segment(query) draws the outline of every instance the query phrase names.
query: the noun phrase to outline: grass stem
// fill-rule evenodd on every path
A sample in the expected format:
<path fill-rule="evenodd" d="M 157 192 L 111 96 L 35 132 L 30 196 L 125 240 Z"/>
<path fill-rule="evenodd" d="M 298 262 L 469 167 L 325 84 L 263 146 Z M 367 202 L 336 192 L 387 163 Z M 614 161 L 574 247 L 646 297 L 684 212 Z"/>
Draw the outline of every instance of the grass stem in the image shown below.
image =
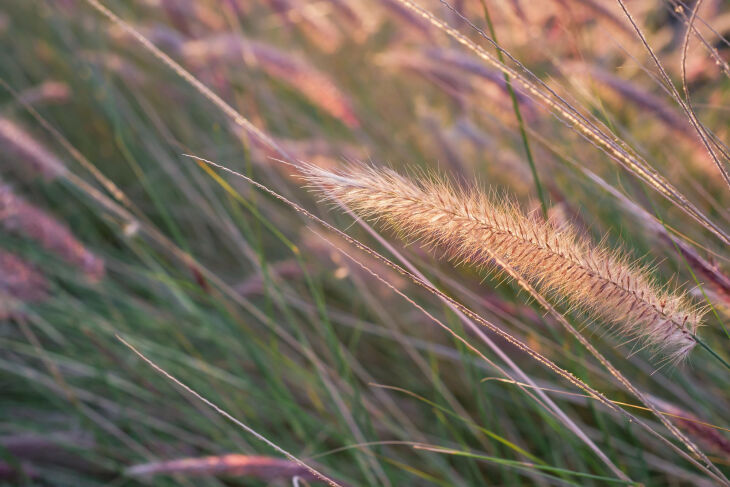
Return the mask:
<path fill-rule="evenodd" d="M 507 90 L 510 96 L 517 121 L 522 142 L 525 152 L 532 174 L 538 196 L 540 201 L 543 218 L 547 219 L 548 215 L 547 210 L 547 203 L 544 191 L 539 178 L 534 159 L 527 135 L 524 122 L 517 97 L 511 82 L 509 74 L 504 73 L 504 78 Z M 491 35 L 496 45 L 498 42 L 495 30 L 485 0 L 480 0 L 484 11 L 484 15 Z M 504 57 L 500 48 L 496 48 L 497 56 L 501 64 L 504 64 Z"/>

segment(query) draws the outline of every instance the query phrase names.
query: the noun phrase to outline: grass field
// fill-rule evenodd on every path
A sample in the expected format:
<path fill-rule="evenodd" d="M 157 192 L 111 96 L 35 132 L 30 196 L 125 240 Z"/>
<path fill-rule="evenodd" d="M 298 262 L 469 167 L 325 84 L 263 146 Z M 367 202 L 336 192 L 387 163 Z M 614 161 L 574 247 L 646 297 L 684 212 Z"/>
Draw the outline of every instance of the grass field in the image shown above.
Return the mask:
<path fill-rule="evenodd" d="M 18 0 L 0 1 L 0 485 L 191 485 L 489 486 L 608 485 L 689 486 L 730 485 L 730 148 L 730 4 L 721 0 L 509 0 Z"/>

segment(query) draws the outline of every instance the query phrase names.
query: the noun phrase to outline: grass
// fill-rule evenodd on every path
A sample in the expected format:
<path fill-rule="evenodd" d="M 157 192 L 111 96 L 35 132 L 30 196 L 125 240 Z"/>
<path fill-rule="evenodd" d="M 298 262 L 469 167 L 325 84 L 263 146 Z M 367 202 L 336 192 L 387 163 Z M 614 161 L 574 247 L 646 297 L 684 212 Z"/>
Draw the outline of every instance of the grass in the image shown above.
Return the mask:
<path fill-rule="evenodd" d="M 729 385 L 727 321 L 730 290 L 722 286 L 727 268 L 728 186 L 673 95 L 692 97 L 681 102 L 710 135 L 704 138 L 722 165 L 727 129 L 728 79 L 722 66 L 728 51 L 721 20 L 728 9 L 705 1 L 697 12 L 647 0 L 626 5 L 676 90 L 663 88 L 655 61 L 618 4 L 589 2 L 489 2 L 465 1 L 454 4 L 471 26 L 438 1 L 284 2 L 292 11 L 282 12 L 274 2 L 101 2 L 160 49 L 157 54 L 84 1 L 11 0 L 0 8 L 0 120 L 11 120 L 41 150 L 29 151 L 0 133 L 0 179 L 17 195 L 69 230 L 72 240 L 105 263 L 102 277 L 84 275 L 82 264 L 53 251 L 29 219 L 20 233 L 3 220 L 0 250 L 32 266 L 48 286 L 26 299 L 0 275 L 0 481 L 10 485 L 288 485 L 322 480 L 309 467 L 339 485 L 726 485 L 730 470 L 726 409 Z M 583 240 L 623 249 L 659 283 L 680 284 L 695 304 L 712 308 L 697 331 L 698 342 L 685 363 L 673 367 L 619 334 L 604 331 L 611 324 L 527 283 L 519 268 L 512 277 L 440 261 L 416 244 L 406 246 L 322 202 L 306 189 L 299 160 L 332 171 L 349 167 L 345 157 L 367 161 L 377 167 L 440 173 L 463 186 L 489 186 L 538 218 L 544 211 L 556 226 L 571 224 Z M 263 470 L 183 471 L 148 478 L 134 474 L 162 463 L 232 454 L 292 461 L 275 479 Z M 222 34 L 245 40 L 231 57 L 201 62 L 185 58 L 185 48 Z M 500 75 L 490 79 L 432 52 L 448 48 Z M 396 55 L 434 63 L 407 70 L 393 61 Z M 33 154 L 45 154 L 55 170 L 40 173 Z M 677 120 L 687 119 L 687 131 L 679 136 Z M 300 84 L 285 76 L 294 68 Z"/>

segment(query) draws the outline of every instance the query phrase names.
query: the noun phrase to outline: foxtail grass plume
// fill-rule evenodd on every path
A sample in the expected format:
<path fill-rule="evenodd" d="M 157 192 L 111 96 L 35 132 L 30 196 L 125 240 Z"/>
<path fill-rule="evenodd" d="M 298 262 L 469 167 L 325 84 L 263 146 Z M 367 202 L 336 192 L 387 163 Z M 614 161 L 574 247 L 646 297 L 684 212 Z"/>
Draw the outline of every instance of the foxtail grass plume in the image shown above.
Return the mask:
<path fill-rule="evenodd" d="M 27 304 L 39 301 L 47 297 L 48 283 L 45 277 L 28 263 L 14 254 L 0 249 L 0 319 L 6 319 L 14 315 L 21 303 Z"/>
<path fill-rule="evenodd" d="M 681 361 L 697 343 L 694 335 L 703 315 L 684 294 L 656 284 L 645 267 L 630 262 L 626 254 L 586 241 L 570 228 L 523 214 L 516 205 L 502 198 L 491 197 L 475 189 L 459 189 L 440 179 L 432 177 L 408 178 L 392 170 L 352 164 L 345 170 L 334 173 L 310 166 L 304 176 L 308 182 L 327 199 L 345 204 L 361 216 L 381 222 L 407 241 L 419 241 L 444 252 L 452 261 L 494 268 L 495 261 L 507 266 L 540 289 L 605 322 L 619 334 L 653 348 L 668 361 Z"/>
<path fill-rule="evenodd" d="M 399 27 L 403 27 L 415 35 L 430 40 L 434 38 L 434 34 L 430 25 L 421 17 L 415 14 L 410 10 L 406 8 L 396 0 L 381 0 L 379 3 L 380 7 L 387 13 L 386 17 L 389 19 L 397 19 L 399 22 Z"/>
<path fill-rule="evenodd" d="M 198 458 L 187 458 L 136 465 L 127 470 L 127 475 L 135 477 L 147 477 L 159 475 L 210 476 L 245 477 L 267 481 L 297 477 L 310 482 L 316 482 L 320 480 L 305 468 L 289 460 L 263 456 L 256 456 L 237 454 L 226 454 L 226 455 L 202 457 Z"/>
<path fill-rule="evenodd" d="M 103 277 L 105 270 L 104 261 L 86 248 L 73 234 L 69 228 L 51 215 L 27 202 L 22 198 L 14 193 L 9 186 L 0 184 L 0 228 L 9 233 L 13 233 L 34 241 L 50 252 L 58 256 L 81 271 L 92 281 L 97 281 Z"/>
<path fill-rule="evenodd" d="M 316 106 L 349 127 L 358 127 L 360 123 L 348 99 L 329 77 L 314 68 L 304 60 L 270 45 L 250 40 L 235 34 L 221 34 L 210 37 L 186 42 L 182 49 L 183 57 L 192 64 L 202 66 L 215 61 L 237 63 L 246 60 L 273 78 L 289 85 Z"/>
<path fill-rule="evenodd" d="M 41 175 L 48 179 L 53 179 L 64 173 L 66 169 L 62 161 L 52 153 L 24 128 L 12 120 L 0 116 L 0 149 L 6 157 L 14 162 L 14 166 L 26 173 L 30 172 Z"/>
<path fill-rule="evenodd" d="M 377 20 L 371 13 L 367 6 L 358 0 L 330 0 L 329 3 L 334 12 L 340 20 L 340 24 L 346 28 L 350 38 L 357 42 L 365 40 L 378 26 Z"/>
<path fill-rule="evenodd" d="M 61 104 L 69 101 L 71 94 L 70 88 L 67 83 L 51 80 L 47 80 L 38 85 L 25 90 L 20 93 L 17 100 L 22 104 L 34 105 L 47 104 Z"/>
<path fill-rule="evenodd" d="M 284 0 L 268 0 L 269 7 L 278 14 L 284 24 L 291 28 L 297 28 L 322 51 L 330 53 L 338 49 L 343 39 L 342 32 L 330 17 L 330 6 L 323 2 L 315 2 Z"/>
<path fill-rule="evenodd" d="M 501 72 L 484 64 L 479 58 L 455 49 L 439 48 L 425 48 L 420 50 L 402 49 L 392 50 L 378 57 L 378 62 L 384 66 L 415 73 L 438 86 L 451 97 L 470 105 L 475 102 L 474 95 L 484 98 L 485 94 L 491 104 L 514 117 L 512 104 L 507 96 L 509 92 L 504 76 Z M 537 117 L 536 106 L 520 86 L 514 86 L 513 90 L 525 116 L 532 120 Z M 469 99 L 460 100 L 465 97 Z"/>

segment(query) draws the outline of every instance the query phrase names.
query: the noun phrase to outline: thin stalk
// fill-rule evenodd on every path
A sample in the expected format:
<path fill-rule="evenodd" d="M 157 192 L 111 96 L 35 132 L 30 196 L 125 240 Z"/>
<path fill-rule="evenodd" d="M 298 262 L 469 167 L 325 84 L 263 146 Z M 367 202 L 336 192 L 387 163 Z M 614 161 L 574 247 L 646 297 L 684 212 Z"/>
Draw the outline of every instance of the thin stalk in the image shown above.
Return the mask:
<path fill-rule="evenodd" d="M 730 336 L 725 325 L 718 315 L 715 309 L 704 290 L 695 273 L 679 246 L 671 234 L 670 230 L 659 213 L 658 209 L 648 194 L 644 185 L 640 185 L 645 196 L 652 206 L 655 217 L 663 227 L 673 246 L 684 264 L 690 273 L 696 284 L 701 291 L 706 301 L 709 303 L 712 310 L 719 322 L 726 335 Z M 730 364 L 716 352 L 699 338 L 696 334 L 691 334 L 697 343 L 714 357 L 720 361 L 724 366 L 730 369 Z"/>
<path fill-rule="evenodd" d="M 726 367 L 730 370 L 730 364 L 716 352 L 695 335 L 693 337 L 698 345 L 702 347 L 707 351 L 719 361 Z"/>
<path fill-rule="evenodd" d="M 507 90 L 510 96 L 515 114 L 518 124 L 520 134 L 526 155 L 531 171 L 540 203 L 543 217 L 547 220 L 548 216 L 546 199 L 542 185 L 540 181 L 529 142 L 523 119 L 516 94 L 512 85 L 509 73 L 505 72 L 503 74 Z M 485 0 L 480 0 L 484 11 L 484 15 L 492 38 L 498 44 L 497 37 Z M 496 49 L 497 56 L 501 64 L 505 64 L 503 53 L 500 49 Z"/>

